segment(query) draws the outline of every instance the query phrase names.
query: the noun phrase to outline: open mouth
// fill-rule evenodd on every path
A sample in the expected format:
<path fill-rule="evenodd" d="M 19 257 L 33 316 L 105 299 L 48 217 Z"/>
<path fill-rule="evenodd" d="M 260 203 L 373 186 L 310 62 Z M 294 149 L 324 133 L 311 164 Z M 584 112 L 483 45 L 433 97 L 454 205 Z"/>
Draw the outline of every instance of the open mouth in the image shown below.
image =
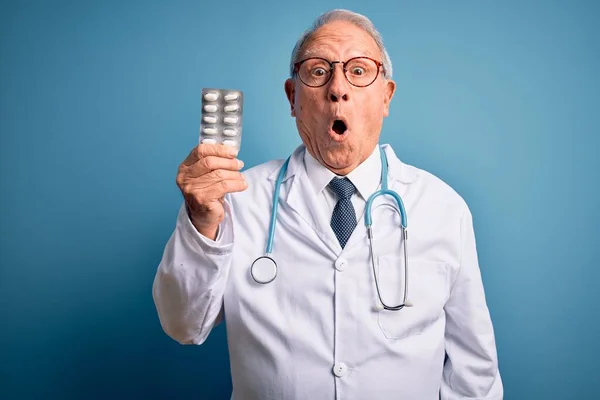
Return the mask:
<path fill-rule="evenodd" d="M 332 130 L 339 135 L 341 135 L 345 133 L 347 129 L 347 127 L 345 123 L 341 120 L 335 120 L 332 127 Z"/>

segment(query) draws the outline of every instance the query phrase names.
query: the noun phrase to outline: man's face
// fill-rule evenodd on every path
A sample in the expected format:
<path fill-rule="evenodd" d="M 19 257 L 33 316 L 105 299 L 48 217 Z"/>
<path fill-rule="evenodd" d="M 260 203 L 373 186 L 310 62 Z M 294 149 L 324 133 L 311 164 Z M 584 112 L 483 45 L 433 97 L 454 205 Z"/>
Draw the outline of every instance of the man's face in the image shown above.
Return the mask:
<path fill-rule="evenodd" d="M 355 87 L 348 82 L 340 64 L 334 64 L 334 72 L 329 82 L 321 87 L 308 87 L 297 77 L 286 81 L 285 90 L 302 140 L 310 154 L 332 171 L 340 175 L 346 175 L 364 161 L 371 153 L 378 142 L 384 117 L 388 116 L 390 103 L 395 90 L 395 82 L 384 79 L 380 69 L 377 79 L 368 87 Z M 335 21 L 325 25 L 315 32 L 301 50 L 299 60 L 311 57 L 319 57 L 332 61 L 346 61 L 351 58 L 365 56 L 381 62 L 382 55 L 373 38 L 365 31 L 350 22 L 342 21 Z"/>

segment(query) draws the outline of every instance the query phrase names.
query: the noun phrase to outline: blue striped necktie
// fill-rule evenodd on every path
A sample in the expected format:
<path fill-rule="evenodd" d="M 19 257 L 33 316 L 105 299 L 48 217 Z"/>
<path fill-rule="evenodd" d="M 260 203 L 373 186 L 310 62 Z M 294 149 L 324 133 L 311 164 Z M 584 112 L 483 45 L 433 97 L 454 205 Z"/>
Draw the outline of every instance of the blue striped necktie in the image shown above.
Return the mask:
<path fill-rule="evenodd" d="M 334 208 L 331 220 L 331 226 L 343 249 L 357 224 L 356 215 L 351 199 L 352 195 L 356 192 L 356 188 L 348 178 L 339 178 L 335 177 L 330 181 L 329 186 L 337 196 L 338 201 Z"/>

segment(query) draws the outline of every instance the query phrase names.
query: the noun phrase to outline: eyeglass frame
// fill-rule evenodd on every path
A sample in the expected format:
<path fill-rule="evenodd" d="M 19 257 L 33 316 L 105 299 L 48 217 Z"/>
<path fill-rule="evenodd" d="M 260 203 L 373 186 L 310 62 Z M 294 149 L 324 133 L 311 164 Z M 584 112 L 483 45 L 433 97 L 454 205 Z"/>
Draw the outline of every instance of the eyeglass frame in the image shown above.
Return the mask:
<path fill-rule="evenodd" d="M 294 63 L 294 74 L 298 76 L 301 82 L 305 85 L 312 88 L 318 88 L 324 86 L 331 81 L 335 67 L 335 64 L 341 64 L 344 74 L 343 74 L 347 82 L 353 86 L 358 87 L 367 87 L 371 85 L 376 81 L 379 76 L 381 67 L 383 67 L 383 62 L 377 60 L 370 57 L 364 56 L 359 56 L 357 57 L 353 57 L 345 61 L 330 61 L 324 58 L 320 57 L 309 57 L 298 62 Z M 346 74 L 346 64 L 355 59 L 367 59 L 372 61 L 376 64 L 377 68 L 377 72 L 373 80 L 369 84 L 365 85 L 357 85 L 351 82 L 348 78 Z M 303 81 L 299 73 L 300 66 L 305 62 L 312 59 L 316 59 L 326 61 L 330 66 L 330 73 L 329 77 L 323 84 L 316 86 L 310 85 Z"/>

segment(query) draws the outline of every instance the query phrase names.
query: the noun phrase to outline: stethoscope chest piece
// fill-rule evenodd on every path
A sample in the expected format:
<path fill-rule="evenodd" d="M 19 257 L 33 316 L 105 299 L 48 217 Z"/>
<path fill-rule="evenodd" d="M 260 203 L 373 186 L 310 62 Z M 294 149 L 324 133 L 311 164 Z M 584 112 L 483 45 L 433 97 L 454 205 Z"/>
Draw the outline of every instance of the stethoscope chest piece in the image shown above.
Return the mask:
<path fill-rule="evenodd" d="M 251 274 L 254 280 L 258 283 L 264 284 L 272 282 L 275 278 L 277 274 L 277 266 L 275 262 L 271 257 L 267 256 L 263 256 L 256 259 L 253 263 L 251 267 Z"/>

